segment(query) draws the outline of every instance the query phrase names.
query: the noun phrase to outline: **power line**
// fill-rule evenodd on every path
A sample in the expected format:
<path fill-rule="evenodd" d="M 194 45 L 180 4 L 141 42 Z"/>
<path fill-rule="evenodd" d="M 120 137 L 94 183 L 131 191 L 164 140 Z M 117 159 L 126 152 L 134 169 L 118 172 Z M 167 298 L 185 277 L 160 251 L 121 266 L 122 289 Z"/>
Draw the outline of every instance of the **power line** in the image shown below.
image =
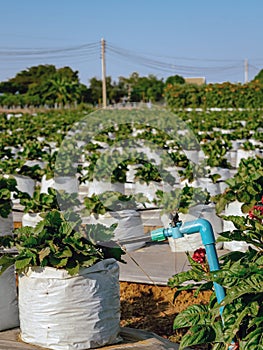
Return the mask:
<path fill-rule="evenodd" d="M 111 44 L 107 45 L 108 50 L 107 52 L 111 55 L 121 57 L 127 61 L 127 58 L 131 62 L 156 70 L 160 70 L 166 72 L 175 74 L 175 73 L 184 75 L 191 74 L 198 74 L 205 75 L 209 73 L 231 72 L 240 70 L 241 62 L 243 66 L 243 61 L 234 61 L 237 63 L 229 65 L 211 66 L 189 66 L 176 64 L 172 62 L 166 62 L 150 58 L 146 56 L 140 55 L 128 50 L 117 47 Z M 174 61 L 178 61 L 178 58 L 174 57 Z"/>
<path fill-rule="evenodd" d="M 161 54 L 138 53 L 134 51 L 119 47 L 109 42 L 105 42 L 105 54 L 112 59 L 113 65 L 117 61 L 122 61 L 126 64 L 133 64 L 146 67 L 154 71 L 158 71 L 186 76 L 195 74 L 196 75 L 206 76 L 209 74 L 226 73 L 230 76 L 237 73 L 240 74 L 244 71 L 244 60 L 220 59 L 214 59 L 178 57 L 169 56 Z M 57 48 L 9 48 L 5 47 L 0 49 L 0 62 L 7 64 L 11 62 L 20 63 L 44 60 L 57 60 L 69 62 L 86 62 L 94 60 L 99 60 L 101 57 L 101 42 L 92 42 L 73 46 Z M 250 68 L 257 69 L 253 63 L 260 65 L 263 61 L 263 59 L 253 59 L 253 62 L 250 60 L 246 69 Z M 188 61 L 194 63 L 187 65 L 183 63 Z M 202 61 L 202 65 L 198 64 Z"/>
<path fill-rule="evenodd" d="M 5 48 L 0 50 L 0 56 L 22 56 L 20 57 L 27 56 L 25 57 L 32 56 L 43 56 L 53 54 L 73 52 L 80 51 L 85 52 L 99 48 L 99 43 L 93 43 L 89 44 L 86 44 L 82 45 L 63 48 L 41 48 L 43 49 L 38 48 L 34 49 L 30 48 L 17 49 L 7 49 Z"/>

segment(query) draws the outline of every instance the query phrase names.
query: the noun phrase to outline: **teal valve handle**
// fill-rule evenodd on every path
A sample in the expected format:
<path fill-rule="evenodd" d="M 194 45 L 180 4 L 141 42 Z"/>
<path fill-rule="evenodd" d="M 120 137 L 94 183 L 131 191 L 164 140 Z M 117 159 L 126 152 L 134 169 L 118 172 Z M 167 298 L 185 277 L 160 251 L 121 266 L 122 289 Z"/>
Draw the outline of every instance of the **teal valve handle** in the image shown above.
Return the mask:
<path fill-rule="evenodd" d="M 154 241 L 160 242 L 161 241 L 166 240 L 167 237 L 166 237 L 164 233 L 165 229 L 163 228 L 157 228 L 159 229 L 152 230 L 151 233 L 151 240 Z"/>

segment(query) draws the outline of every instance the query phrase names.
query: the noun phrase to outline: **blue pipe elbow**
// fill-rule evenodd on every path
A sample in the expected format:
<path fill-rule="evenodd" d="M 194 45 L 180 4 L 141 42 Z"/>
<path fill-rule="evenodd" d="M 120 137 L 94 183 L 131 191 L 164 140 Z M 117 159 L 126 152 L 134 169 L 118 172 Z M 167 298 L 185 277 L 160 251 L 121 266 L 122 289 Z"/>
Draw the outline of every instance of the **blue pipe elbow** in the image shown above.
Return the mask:
<path fill-rule="evenodd" d="M 208 220 L 201 218 L 195 220 L 186 222 L 180 227 L 180 230 L 182 234 L 191 234 L 199 232 L 201 236 L 202 241 L 204 245 L 213 244 L 215 243 L 215 238 L 213 230 L 211 223 Z"/>

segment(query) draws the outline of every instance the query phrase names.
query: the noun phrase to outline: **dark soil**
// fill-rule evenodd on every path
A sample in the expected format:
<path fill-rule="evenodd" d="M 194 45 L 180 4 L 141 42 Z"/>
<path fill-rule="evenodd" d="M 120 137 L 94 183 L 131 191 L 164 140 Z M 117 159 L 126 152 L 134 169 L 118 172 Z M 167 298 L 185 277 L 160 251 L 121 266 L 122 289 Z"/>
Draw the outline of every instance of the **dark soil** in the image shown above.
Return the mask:
<path fill-rule="evenodd" d="M 176 299 L 175 303 L 173 304 L 174 290 L 167 286 L 159 286 L 126 282 L 120 282 L 121 317 L 121 326 L 145 330 L 156 334 L 173 342 L 179 342 L 186 329 L 174 331 L 173 328 L 173 321 L 176 315 L 192 304 L 204 304 L 208 302 L 211 294 L 211 292 L 201 292 L 196 298 L 193 291 L 183 291 Z M 192 349 L 209 349 L 205 346 L 197 346 Z"/>

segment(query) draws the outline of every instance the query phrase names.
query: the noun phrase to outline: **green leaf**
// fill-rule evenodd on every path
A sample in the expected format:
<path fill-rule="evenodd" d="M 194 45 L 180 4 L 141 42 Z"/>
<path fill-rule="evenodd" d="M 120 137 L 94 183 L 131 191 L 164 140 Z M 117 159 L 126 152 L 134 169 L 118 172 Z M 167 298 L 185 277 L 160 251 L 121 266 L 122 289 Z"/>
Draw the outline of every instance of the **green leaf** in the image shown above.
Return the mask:
<path fill-rule="evenodd" d="M 16 270 L 21 271 L 30 266 L 30 264 L 32 261 L 32 257 L 28 257 L 30 258 L 25 258 L 20 260 L 16 260 L 15 262 L 15 266 Z"/>
<path fill-rule="evenodd" d="M 46 247 L 42 249 L 39 253 L 39 259 L 40 263 L 42 262 L 44 258 L 48 256 L 50 253 L 50 248 L 48 247 Z"/>
<path fill-rule="evenodd" d="M 258 275 L 252 275 L 245 279 L 240 283 L 232 288 L 231 289 L 231 293 L 227 293 L 227 294 L 221 303 L 222 306 L 229 304 L 230 304 L 236 299 L 242 296 L 242 295 L 251 293 L 252 294 L 262 293 L 263 291 L 263 280 L 262 276 Z"/>
<path fill-rule="evenodd" d="M 117 223 L 113 224 L 109 227 L 106 226 L 99 223 L 95 225 L 94 224 L 90 224 L 85 226 L 85 234 L 88 240 L 90 240 L 94 245 L 98 242 L 106 242 L 111 240 L 114 236 L 114 232 L 118 224 Z"/>
<path fill-rule="evenodd" d="M 248 334 L 246 338 L 241 342 L 242 348 L 242 349 L 247 350 L 259 350 L 259 345 L 261 344 L 262 346 L 263 342 L 263 328 L 262 323 L 261 321 L 261 326 L 255 329 L 255 330 Z"/>
<path fill-rule="evenodd" d="M 224 315 L 224 311 L 223 314 L 223 318 L 225 323 L 224 328 L 225 326 L 224 334 L 224 338 L 227 343 L 231 343 L 232 339 L 234 339 L 237 333 L 244 318 L 248 315 L 254 314 L 253 313 L 253 306 L 249 305 L 245 306 L 241 305 L 242 309 L 237 313 L 235 314 L 234 321 L 232 316 L 229 320 L 229 318 L 225 318 Z"/>
<path fill-rule="evenodd" d="M 60 259 L 59 263 L 58 263 L 54 266 L 57 268 L 66 267 L 68 262 L 68 258 L 62 258 L 64 259 Z"/>
<path fill-rule="evenodd" d="M 56 252 L 54 256 L 57 258 L 65 258 L 72 257 L 72 253 L 71 249 L 67 246 L 65 246 L 64 249 L 57 252 Z"/>
<path fill-rule="evenodd" d="M 0 275 L 8 268 L 12 265 L 13 265 L 15 261 L 15 257 L 11 255 L 5 254 L 4 255 L 0 257 Z"/>
<path fill-rule="evenodd" d="M 185 348 L 185 347 L 202 344 L 207 344 L 215 341 L 216 338 L 218 338 L 217 329 L 211 326 L 200 325 L 196 325 L 191 328 L 183 337 L 180 343 L 180 347 L 179 348 L 180 350 Z"/>
<path fill-rule="evenodd" d="M 178 329 L 186 327 L 191 327 L 199 324 L 200 325 L 209 324 L 210 320 L 209 310 L 207 305 L 191 305 L 191 306 L 179 313 L 174 320 L 173 327 L 173 329 Z"/>
<path fill-rule="evenodd" d="M 68 222 L 62 222 L 60 228 L 60 232 L 64 234 L 63 235 L 67 236 L 67 235 L 71 234 L 72 230 L 73 232 L 73 227 L 72 223 Z"/>
<path fill-rule="evenodd" d="M 69 274 L 73 276 L 73 275 L 77 275 L 79 272 L 80 268 L 79 264 L 76 264 L 76 266 L 70 267 L 66 267 L 66 271 L 67 270 Z"/>

